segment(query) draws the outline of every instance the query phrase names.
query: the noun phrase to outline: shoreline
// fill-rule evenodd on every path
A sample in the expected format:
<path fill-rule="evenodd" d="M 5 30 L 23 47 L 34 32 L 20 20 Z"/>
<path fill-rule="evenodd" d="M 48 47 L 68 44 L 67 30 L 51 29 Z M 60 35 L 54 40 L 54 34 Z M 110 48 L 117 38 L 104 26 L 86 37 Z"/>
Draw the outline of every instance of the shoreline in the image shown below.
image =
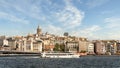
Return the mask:
<path fill-rule="evenodd" d="M 37 56 L 41 58 L 41 55 L 39 54 L 0 54 L 0 57 L 26 57 L 24 56 L 28 57 L 32 57 Z M 120 55 L 82 55 L 79 57 L 107 57 L 120 56 Z"/>
<path fill-rule="evenodd" d="M 35 56 L 40 56 L 40 54 L 0 54 L 0 57 L 17 57 L 28 56 L 32 56 L 30 57 Z"/>

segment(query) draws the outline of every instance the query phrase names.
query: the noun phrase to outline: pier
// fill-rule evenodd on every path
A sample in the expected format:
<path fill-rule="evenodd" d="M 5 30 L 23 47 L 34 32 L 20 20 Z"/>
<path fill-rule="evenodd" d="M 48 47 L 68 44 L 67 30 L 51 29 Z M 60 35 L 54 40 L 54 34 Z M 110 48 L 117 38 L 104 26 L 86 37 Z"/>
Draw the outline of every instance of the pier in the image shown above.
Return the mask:
<path fill-rule="evenodd" d="M 41 54 L 41 52 L 31 52 L 19 51 L 6 51 L 0 50 L 0 54 Z"/>

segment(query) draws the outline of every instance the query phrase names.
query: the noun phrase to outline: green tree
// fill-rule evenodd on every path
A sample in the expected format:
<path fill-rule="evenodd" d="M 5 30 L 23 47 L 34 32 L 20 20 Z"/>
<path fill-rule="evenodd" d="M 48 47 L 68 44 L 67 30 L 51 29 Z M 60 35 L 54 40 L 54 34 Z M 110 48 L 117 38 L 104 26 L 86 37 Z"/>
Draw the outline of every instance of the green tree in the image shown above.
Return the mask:
<path fill-rule="evenodd" d="M 65 45 L 63 44 L 60 45 L 60 50 L 64 52 L 65 50 Z"/>
<path fill-rule="evenodd" d="M 60 51 L 64 52 L 65 48 L 65 45 L 64 44 L 60 44 L 56 43 L 54 49 L 52 50 L 56 51 Z"/>
<path fill-rule="evenodd" d="M 58 45 L 60 44 L 56 43 L 54 49 L 52 50 L 57 51 L 59 51 L 60 46 Z"/>
<path fill-rule="evenodd" d="M 83 50 L 82 49 L 80 53 L 86 53 L 88 51 Z"/>

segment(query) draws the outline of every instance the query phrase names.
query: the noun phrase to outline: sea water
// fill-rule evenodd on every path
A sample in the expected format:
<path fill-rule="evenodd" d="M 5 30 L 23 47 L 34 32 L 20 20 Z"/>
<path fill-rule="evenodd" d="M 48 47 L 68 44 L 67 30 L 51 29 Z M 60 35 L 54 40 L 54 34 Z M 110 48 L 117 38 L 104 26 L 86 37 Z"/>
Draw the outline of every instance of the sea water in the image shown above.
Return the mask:
<path fill-rule="evenodd" d="M 120 56 L 85 56 L 87 57 L 74 58 L 70 58 L 66 59 L 65 57 L 65 59 L 61 58 L 47 58 L 31 57 L 0 57 L 0 68 L 120 68 Z"/>

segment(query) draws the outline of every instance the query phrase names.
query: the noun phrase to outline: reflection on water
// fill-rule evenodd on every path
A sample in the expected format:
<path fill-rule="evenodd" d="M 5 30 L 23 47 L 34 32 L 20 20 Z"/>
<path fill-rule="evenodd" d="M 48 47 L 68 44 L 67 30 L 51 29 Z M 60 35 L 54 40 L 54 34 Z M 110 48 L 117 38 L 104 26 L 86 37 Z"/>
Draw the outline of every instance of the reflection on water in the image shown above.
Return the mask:
<path fill-rule="evenodd" d="M 105 57 L 101 56 L 96 56 L 82 57 L 74 59 L 58 59 L 54 58 L 56 59 L 44 58 L 39 58 L 38 56 L 34 57 L 33 56 L 31 57 L 0 57 L 0 68 L 120 68 L 120 57 L 118 56 L 103 56 Z"/>

